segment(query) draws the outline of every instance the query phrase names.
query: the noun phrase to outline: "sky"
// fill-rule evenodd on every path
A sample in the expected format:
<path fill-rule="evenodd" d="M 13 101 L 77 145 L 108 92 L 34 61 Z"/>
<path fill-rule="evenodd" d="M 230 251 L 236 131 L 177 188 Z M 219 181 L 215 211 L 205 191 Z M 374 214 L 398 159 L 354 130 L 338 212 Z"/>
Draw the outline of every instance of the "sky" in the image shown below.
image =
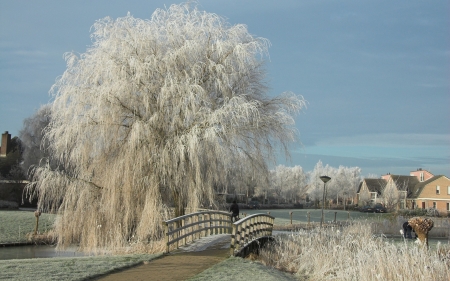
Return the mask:
<path fill-rule="evenodd" d="M 419 168 L 425 169 L 436 175 L 450 175 L 450 4 L 448 0 L 437 1 L 410 0 L 406 1 L 380 0 L 205 0 L 197 2 L 198 9 L 217 14 L 227 19 L 230 24 L 245 24 L 251 34 L 269 39 L 271 43 L 270 56 L 265 58 L 270 95 L 275 96 L 289 90 L 307 99 L 307 107 L 295 118 L 300 141 L 292 144 L 289 159 L 280 156 L 276 164 L 299 165 L 306 171 L 312 170 L 318 161 L 333 166 L 360 167 L 363 176 L 391 174 L 406 175 Z M 21 1 L 0 0 L 0 132 L 8 131 L 15 137 L 23 127 L 23 120 L 33 115 L 39 107 L 52 101 L 49 91 L 58 76 L 62 75 L 66 68 L 63 54 L 67 52 L 84 53 L 91 44 L 91 26 L 98 20 L 108 16 L 114 19 L 130 14 L 137 18 L 149 19 L 154 11 L 180 2 L 160 0 L 134 1 L 95 0 L 69 1 L 61 0 Z"/>

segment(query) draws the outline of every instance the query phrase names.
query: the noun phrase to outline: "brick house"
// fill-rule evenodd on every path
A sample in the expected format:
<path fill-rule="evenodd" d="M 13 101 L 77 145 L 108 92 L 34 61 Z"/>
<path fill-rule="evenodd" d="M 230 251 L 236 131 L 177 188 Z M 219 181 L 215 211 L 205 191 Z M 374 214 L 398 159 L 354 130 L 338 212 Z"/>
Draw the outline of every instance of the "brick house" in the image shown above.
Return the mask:
<path fill-rule="evenodd" d="M 440 211 L 450 211 L 450 179 L 443 175 L 439 175 L 431 177 L 427 180 L 420 182 L 413 188 L 408 196 L 408 200 L 410 203 L 411 208 L 420 208 L 424 209 L 429 208 L 434 208 Z"/>
<path fill-rule="evenodd" d="M 361 182 L 357 192 L 356 202 L 363 201 L 368 201 L 366 196 L 370 197 L 369 202 L 373 204 L 386 202 L 384 191 L 389 189 L 398 191 L 397 207 L 401 209 L 411 209 L 420 208 L 425 209 L 430 208 L 434 208 L 442 212 L 446 212 L 450 211 L 450 179 L 443 175 L 434 176 L 431 172 L 425 170 L 419 169 L 416 171 L 412 171 L 409 176 L 387 174 L 378 179 L 365 179 Z"/>

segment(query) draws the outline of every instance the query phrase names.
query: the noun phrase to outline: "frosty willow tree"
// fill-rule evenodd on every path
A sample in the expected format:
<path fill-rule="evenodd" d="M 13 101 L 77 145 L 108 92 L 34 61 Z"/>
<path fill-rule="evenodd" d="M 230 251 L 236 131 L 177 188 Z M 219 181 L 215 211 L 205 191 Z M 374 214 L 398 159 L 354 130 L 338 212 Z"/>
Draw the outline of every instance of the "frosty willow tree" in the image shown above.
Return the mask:
<path fill-rule="evenodd" d="M 275 98 L 268 97 L 262 60 L 267 53 L 269 41 L 251 36 L 244 25 L 231 26 L 221 17 L 182 4 L 156 10 L 149 21 L 128 16 L 114 20 L 106 17 L 93 25 L 92 45 L 85 53 L 78 56 L 72 53 L 66 55 L 67 69 L 52 88 L 53 95 L 52 120 L 46 130 L 45 136 L 52 154 L 64 168 L 56 171 L 44 166 L 37 168 L 31 188 L 39 197 L 39 208 L 43 210 L 56 209 L 60 215 L 56 228 L 59 245 L 64 246 L 76 242 L 85 250 L 100 247 L 120 247 L 132 242 L 145 242 L 160 237 L 162 221 L 173 206 L 176 216 L 184 214 L 186 208 L 194 210 L 201 205 L 213 202 L 214 188 L 225 181 L 229 167 L 239 165 L 257 168 L 264 167 L 268 158 L 272 157 L 275 142 L 285 149 L 287 144 L 296 138 L 293 116 L 304 106 L 304 98 L 287 93 Z"/>

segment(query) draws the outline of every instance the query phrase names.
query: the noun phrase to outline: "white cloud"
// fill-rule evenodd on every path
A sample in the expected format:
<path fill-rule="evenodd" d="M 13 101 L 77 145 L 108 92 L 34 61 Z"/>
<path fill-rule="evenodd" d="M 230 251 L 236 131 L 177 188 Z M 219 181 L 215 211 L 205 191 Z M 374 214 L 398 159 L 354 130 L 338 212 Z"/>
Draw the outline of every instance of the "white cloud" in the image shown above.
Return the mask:
<path fill-rule="evenodd" d="M 338 137 L 326 139 L 319 141 L 314 145 L 319 146 L 339 146 L 344 145 L 367 146 L 415 146 L 419 145 L 424 146 L 450 146 L 450 134 L 400 134 L 392 133 L 390 134 L 368 134 L 352 136 Z"/>

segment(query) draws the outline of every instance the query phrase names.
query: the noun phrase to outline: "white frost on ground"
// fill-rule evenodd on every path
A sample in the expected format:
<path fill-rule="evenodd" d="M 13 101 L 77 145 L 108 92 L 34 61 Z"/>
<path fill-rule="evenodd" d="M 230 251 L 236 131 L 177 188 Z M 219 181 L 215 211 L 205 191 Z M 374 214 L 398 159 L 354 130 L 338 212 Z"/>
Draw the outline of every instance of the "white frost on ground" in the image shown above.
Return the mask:
<path fill-rule="evenodd" d="M 203 251 L 208 248 L 212 247 L 216 245 L 221 246 L 220 248 L 225 249 L 230 247 L 230 234 L 216 234 L 218 235 L 213 235 L 205 237 L 203 237 L 185 246 L 178 248 L 182 251 L 187 252 L 194 252 Z"/>

